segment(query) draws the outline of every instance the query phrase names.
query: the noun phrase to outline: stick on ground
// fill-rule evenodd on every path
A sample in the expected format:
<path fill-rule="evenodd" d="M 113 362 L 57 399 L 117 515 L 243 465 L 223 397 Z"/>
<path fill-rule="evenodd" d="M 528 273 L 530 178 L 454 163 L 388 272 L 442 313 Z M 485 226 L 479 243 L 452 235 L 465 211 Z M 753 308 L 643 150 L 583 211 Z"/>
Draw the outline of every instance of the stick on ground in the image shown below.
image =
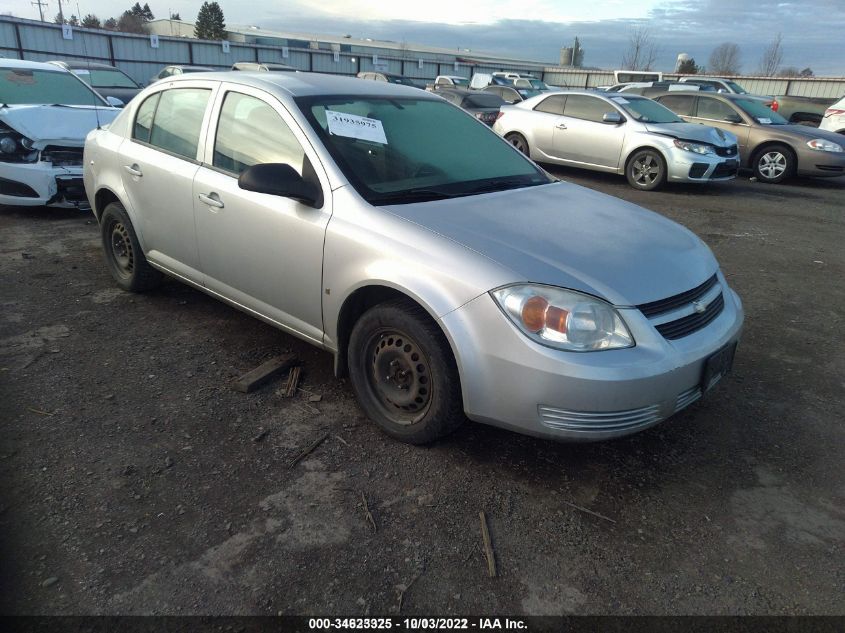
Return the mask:
<path fill-rule="evenodd" d="M 301 460 L 312 452 L 328 437 L 329 433 L 325 432 L 318 438 L 307 447 L 294 458 L 289 465 L 289 469 L 294 467 Z"/>
<path fill-rule="evenodd" d="M 616 521 L 608 517 L 596 512 L 562 499 L 563 503 L 569 506 L 579 510 L 610 522 L 615 524 Z"/>
<path fill-rule="evenodd" d="M 422 572 L 420 572 L 399 592 L 398 601 L 398 613 L 401 613 L 405 595 L 410 589 L 416 581 L 421 575 Z"/>
<path fill-rule="evenodd" d="M 485 513 L 481 510 L 479 514 L 480 520 L 483 544 L 485 556 L 488 564 L 488 573 L 490 577 L 496 577 L 497 573 L 496 568 L 495 556 L 490 536 Z"/>
<path fill-rule="evenodd" d="M 373 516 L 369 509 L 368 503 L 365 495 L 362 490 L 361 496 L 365 513 L 365 516 L 372 529 L 373 533 L 377 533 L 377 526 Z"/>

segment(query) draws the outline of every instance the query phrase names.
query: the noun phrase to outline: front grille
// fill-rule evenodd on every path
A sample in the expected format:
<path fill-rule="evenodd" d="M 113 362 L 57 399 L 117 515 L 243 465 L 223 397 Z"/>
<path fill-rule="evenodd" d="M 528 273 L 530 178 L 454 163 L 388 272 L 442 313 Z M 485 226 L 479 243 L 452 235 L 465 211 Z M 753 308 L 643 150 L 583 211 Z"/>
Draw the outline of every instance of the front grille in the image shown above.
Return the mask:
<path fill-rule="evenodd" d="M 671 340 L 681 338 L 703 328 L 717 317 L 721 312 L 724 307 L 724 301 L 723 294 L 720 293 L 717 298 L 712 301 L 702 313 L 694 313 L 676 320 L 656 326 L 657 331 L 667 339 Z"/>
<path fill-rule="evenodd" d="M 714 273 L 712 277 L 699 286 L 693 289 L 665 299 L 647 303 L 636 307 L 648 318 L 651 318 L 656 316 L 679 308 L 691 303 L 706 294 L 717 282 L 717 277 Z"/>
<path fill-rule="evenodd" d="M 733 145 L 728 147 L 722 147 L 716 146 L 715 149 L 717 155 L 721 157 L 738 157 L 738 149 L 736 145 Z"/>
<path fill-rule="evenodd" d="M 83 162 L 83 148 L 79 147 L 47 146 L 41 153 L 41 161 L 52 162 L 54 166 L 81 166 Z"/>
<path fill-rule="evenodd" d="M 707 163 L 693 163 L 689 171 L 689 178 L 699 178 L 703 177 L 709 166 Z"/>
<path fill-rule="evenodd" d="M 726 161 L 718 164 L 711 175 L 711 178 L 722 178 L 736 175 L 738 170 L 738 161 Z"/>

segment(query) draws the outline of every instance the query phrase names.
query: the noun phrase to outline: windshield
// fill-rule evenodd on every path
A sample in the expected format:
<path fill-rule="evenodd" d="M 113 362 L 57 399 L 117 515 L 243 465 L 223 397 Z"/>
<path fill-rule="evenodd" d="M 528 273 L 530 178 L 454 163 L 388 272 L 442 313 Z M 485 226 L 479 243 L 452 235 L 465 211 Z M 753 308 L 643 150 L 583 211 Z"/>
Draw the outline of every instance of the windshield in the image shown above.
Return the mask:
<path fill-rule="evenodd" d="M 318 96 L 296 98 L 297 103 L 343 173 L 363 198 L 376 205 L 418 202 L 549 183 L 550 179 L 532 163 L 487 127 L 449 104 L 438 99 L 361 97 L 357 96 Z"/>
<path fill-rule="evenodd" d="M 744 88 L 738 84 L 732 81 L 725 81 L 725 83 L 734 93 L 739 94 L 748 94 Z"/>
<path fill-rule="evenodd" d="M 533 88 L 540 91 L 549 89 L 548 85 L 542 81 L 537 79 L 530 79 L 528 80 Z"/>
<path fill-rule="evenodd" d="M 733 102 L 752 118 L 756 122 L 762 125 L 783 125 L 789 123 L 786 119 L 766 106 L 763 102 L 750 99 L 735 99 Z"/>
<path fill-rule="evenodd" d="M 684 121 L 670 110 L 661 104 L 646 98 L 627 97 L 617 96 L 610 99 L 621 107 L 630 117 L 637 121 L 645 123 L 678 123 Z"/>
<path fill-rule="evenodd" d="M 96 88 L 128 88 L 137 89 L 138 87 L 132 79 L 118 70 L 86 69 L 73 69 L 73 72 L 82 80 Z"/>
<path fill-rule="evenodd" d="M 475 108 L 498 108 L 505 104 L 505 101 L 497 95 L 490 93 L 485 94 L 477 94 L 465 96 L 462 102 L 462 107 Z"/>
<path fill-rule="evenodd" d="M 12 68 L 0 68 L 0 103 L 10 105 L 31 104 L 92 105 L 102 106 L 107 104 L 104 100 L 73 74 L 65 71 L 50 71 L 38 69 Z"/>

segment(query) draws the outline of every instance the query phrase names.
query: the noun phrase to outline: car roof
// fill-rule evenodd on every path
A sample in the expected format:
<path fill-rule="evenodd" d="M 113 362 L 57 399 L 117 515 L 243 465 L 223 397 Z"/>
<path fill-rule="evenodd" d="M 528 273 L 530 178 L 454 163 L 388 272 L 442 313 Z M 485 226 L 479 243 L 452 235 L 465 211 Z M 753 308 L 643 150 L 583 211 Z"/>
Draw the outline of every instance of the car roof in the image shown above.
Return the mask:
<path fill-rule="evenodd" d="M 725 101 L 748 100 L 753 97 L 753 95 L 715 92 L 707 91 L 692 91 L 688 92 L 684 91 L 665 91 L 651 95 L 651 98 L 655 98 L 670 95 L 675 96 L 706 97 Z"/>
<path fill-rule="evenodd" d="M 108 64 L 95 62 L 90 62 L 74 60 L 75 61 L 61 61 L 65 66 L 72 69 L 96 69 L 119 70 L 117 67 Z"/>
<path fill-rule="evenodd" d="M 65 68 L 51 63 L 43 62 L 35 62 L 27 60 L 10 59 L 6 58 L 0 58 L 0 67 L 9 68 L 14 68 L 49 71 L 56 72 L 68 72 Z"/>
<path fill-rule="evenodd" d="M 436 99 L 433 93 L 428 93 L 417 88 L 388 82 L 363 82 L 358 78 L 306 72 L 287 73 L 273 73 L 248 71 L 240 72 L 221 71 L 223 72 L 195 73 L 162 80 L 163 83 L 177 83 L 195 81 L 206 79 L 250 86 L 288 96 L 297 97 L 328 95 L 408 96 Z"/>

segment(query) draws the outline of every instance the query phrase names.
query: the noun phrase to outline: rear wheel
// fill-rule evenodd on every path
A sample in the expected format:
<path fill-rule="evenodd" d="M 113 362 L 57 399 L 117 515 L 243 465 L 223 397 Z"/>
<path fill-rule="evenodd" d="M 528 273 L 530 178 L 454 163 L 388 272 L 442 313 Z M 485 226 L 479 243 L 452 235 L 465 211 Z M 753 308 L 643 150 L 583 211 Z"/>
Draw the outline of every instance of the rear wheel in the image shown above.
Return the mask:
<path fill-rule="evenodd" d="M 755 175 L 759 181 L 772 184 L 779 183 L 794 174 L 796 160 L 791 150 L 783 145 L 769 145 L 756 153 L 752 162 L 752 166 Z"/>
<path fill-rule="evenodd" d="M 455 430 L 465 420 L 458 372 L 452 353 L 441 331 L 424 310 L 408 300 L 396 300 L 375 306 L 363 314 L 353 328 L 349 343 L 349 360 L 350 378 L 360 404 L 369 417 L 388 435 L 407 443 L 420 444 L 431 442 Z"/>
<path fill-rule="evenodd" d="M 626 176 L 629 184 L 634 188 L 647 191 L 655 190 L 662 186 L 666 180 L 667 169 L 663 158 L 660 153 L 652 149 L 644 149 L 638 151 L 631 156 L 626 167 Z"/>
<path fill-rule="evenodd" d="M 133 226 L 123 206 L 118 202 L 112 202 L 105 207 L 100 221 L 102 242 L 105 259 L 112 276 L 120 287 L 130 292 L 143 292 L 159 285 L 162 277 L 161 273 L 149 265 L 138 242 Z"/>
<path fill-rule="evenodd" d="M 525 155 L 530 157 L 530 149 L 527 141 L 521 134 L 513 132 L 515 133 L 510 133 L 505 136 L 505 139 L 513 145 L 517 149 Z"/>

